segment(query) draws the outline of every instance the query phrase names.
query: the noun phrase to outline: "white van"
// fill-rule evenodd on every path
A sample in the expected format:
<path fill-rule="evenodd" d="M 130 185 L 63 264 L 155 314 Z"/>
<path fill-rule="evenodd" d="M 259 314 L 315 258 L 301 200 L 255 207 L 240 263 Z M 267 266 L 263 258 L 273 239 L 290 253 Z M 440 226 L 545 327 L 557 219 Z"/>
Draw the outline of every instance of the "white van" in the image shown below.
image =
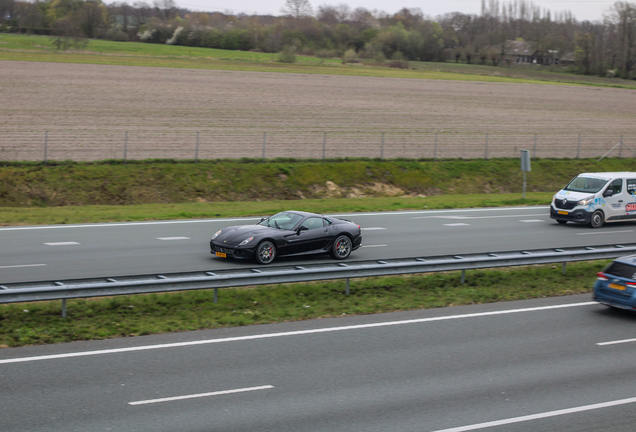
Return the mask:
<path fill-rule="evenodd" d="M 562 225 L 571 222 L 589 224 L 594 228 L 599 228 L 606 222 L 636 220 L 636 173 L 630 172 L 603 172 L 599 173 L 583 173 L 574 178 L 567 186 L 554 195 L 550 210 L 550 217 Z"/>

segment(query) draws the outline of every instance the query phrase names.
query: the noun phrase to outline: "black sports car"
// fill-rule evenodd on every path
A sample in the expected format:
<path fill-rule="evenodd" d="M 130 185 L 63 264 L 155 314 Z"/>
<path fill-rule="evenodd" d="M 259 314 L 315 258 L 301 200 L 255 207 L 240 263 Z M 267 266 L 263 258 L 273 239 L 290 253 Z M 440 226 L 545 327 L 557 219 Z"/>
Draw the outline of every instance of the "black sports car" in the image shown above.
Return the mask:
<path fill-rule="evenodd" d="M 318 214 L 299 211 L 285 211 L 263 219 L 258 224 L 254 225 L 228 227 L 220 230 L 213 235 L 210 242 L 211 252 L 215 256 L 224 258 L 231 257 L 239 259 L 254 259 L 261 264 L 270 264 L 277 256 L 286 256 L 323 253 L 328 253 L 335 259 L 341 260 L 345 259 L 362 244 L 362 238 L 360 226 L 348 220 L 329 217 Z"/>

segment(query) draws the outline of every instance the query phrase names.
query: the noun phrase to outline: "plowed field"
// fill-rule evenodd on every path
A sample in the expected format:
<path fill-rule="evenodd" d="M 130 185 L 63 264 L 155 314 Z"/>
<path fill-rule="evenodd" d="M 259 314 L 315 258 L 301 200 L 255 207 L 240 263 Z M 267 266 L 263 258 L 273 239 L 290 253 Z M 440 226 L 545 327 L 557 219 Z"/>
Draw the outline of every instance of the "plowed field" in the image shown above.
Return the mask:
<path fill-rule="evenodd" d="M 600 156 L 617 144 L 623 135 L 623 149 L 616 148 L 614 155 L 635 156 L 636 144 L 636 90 L 557 85 L 490 83 L 412 79 L 266 73 L 10 61 L 0 61 L 0 160 L 71 159 L 75 160 L 169 158 L 191 159 L 195 158 L 286 157 L 302 158 L 367 157 L 517 157 L 521 148 L 533 150 L 538 157 Z"/>

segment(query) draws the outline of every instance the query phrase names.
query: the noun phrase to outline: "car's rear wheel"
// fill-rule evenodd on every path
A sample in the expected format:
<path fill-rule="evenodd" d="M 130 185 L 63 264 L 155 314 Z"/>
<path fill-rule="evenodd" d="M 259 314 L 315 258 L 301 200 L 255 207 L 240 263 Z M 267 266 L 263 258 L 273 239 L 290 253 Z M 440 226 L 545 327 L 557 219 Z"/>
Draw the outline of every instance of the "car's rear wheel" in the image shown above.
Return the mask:
<path fill-rule="evenodd" d="M 602 211 L 598 210 L 592 214 L 590 221 L 590 226 L 593 228 L 599 228 L 603 225 L 604 221 L 604 216 Z"/>
<path fill-rule="evenodd" d="M 276 255 L 276 247 L 272 242 L 268 241 L 264 241 L 258 245 L 256 251 L 255 257 L 256 261 L 260 264 L 267 264 L 271 263 L 274 259 Z"/>
<path fill-rule="evenodd" d="M 336 239 L 332 248 L 331 255 L 334 259 L 343 260 L 349 257 L 351 253 L 352 249 L 352 243 L 349 237 L 345 235 L 341 235 Z"/>

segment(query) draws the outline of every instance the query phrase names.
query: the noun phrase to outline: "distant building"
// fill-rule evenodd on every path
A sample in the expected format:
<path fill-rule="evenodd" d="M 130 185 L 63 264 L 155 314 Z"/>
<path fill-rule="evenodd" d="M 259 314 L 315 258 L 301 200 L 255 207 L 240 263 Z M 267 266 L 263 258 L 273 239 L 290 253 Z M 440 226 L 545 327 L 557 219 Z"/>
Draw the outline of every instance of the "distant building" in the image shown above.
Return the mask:
<path fill-rule="evenodd" d="M 567 66 L 574 63 L 574 53 L 566 53 L 563 55 L 557 50 L 546 50 L 538 49 L 535 44 L 531 42 L 512 40 L 507 40 L 502 48 L 502 60 L 507 64 L 533 64 L 546 66 L 555 65 Z"/>

